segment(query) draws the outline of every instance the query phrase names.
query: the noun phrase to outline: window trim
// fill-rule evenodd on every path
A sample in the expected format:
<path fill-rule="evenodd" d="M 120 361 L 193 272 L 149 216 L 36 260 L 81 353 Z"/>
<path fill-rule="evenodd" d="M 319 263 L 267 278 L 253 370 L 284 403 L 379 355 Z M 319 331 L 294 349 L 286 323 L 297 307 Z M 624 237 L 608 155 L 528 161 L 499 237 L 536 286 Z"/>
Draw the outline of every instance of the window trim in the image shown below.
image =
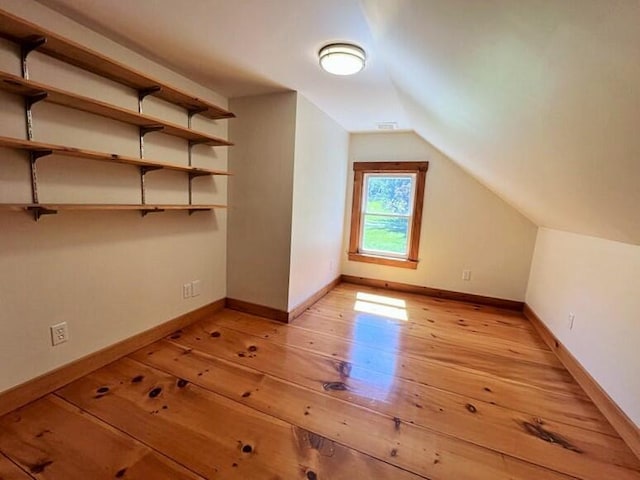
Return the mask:
<path fill-rule="evenodd" d="M 349 260 L 404 268 L 417 269 L 419 247 L 426 178 L 429 162 L 354 162 L 353 166 L 354 176 L 349 248 L 348 255 Z M 416 183 L 414 189 L 412 220 L 410 226 L 410 236 L 408 244 L 408 254 L 406 259 L 396 257 L 360 252 L 361 230 L 363 213 L 362 206 L 365 173 L 397 174 L 409 173 L 416 174 Z"/>

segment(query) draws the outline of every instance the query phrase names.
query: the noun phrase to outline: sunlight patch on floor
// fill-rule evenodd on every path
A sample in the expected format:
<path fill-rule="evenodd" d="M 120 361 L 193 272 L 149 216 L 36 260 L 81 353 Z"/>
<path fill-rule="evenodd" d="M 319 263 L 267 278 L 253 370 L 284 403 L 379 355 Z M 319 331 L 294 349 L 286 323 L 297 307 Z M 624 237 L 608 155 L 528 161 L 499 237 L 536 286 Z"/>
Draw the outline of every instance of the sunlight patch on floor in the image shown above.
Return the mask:
<path fill-rule="evenodd" d="M 379 295 L 363 292 L 358 292 L 356 295 L 356 299 L 358 300 L 375 303 L 392 306 L 395 307 L 406 308 L 406 304 L 405 300 L 397 298 L 386 296 Z"/>
<path fill-rule="evenodd" d="M 362 292 L 356 293 L 356 301 L 354 305 L 354 311 L 372 314 L 403 321 L 407 321 L 408 319 L 406 308 L 406 303 L 404 300 L 386 296 L 378 295 Z"/>
<path fill-rule="evenodd" d="M 363 388 L 359 393 L 368 396 L 373 400 L 385 401 L 393 385 L 397 364 L 397 352 L 399 347 L 400 335 L 403 325 L 392 320 L 408 321 L 408 317 L 405 300 L 363 292 L 357 292 L 353 311 L 360 312 L 355 318 L 351 338 L 353 342 L 350 351 L 350 359 L 355 366 L 351 372 L 351 377 L 358 380 Z M 378 348 L 371 348 L 373 344 Z"/>

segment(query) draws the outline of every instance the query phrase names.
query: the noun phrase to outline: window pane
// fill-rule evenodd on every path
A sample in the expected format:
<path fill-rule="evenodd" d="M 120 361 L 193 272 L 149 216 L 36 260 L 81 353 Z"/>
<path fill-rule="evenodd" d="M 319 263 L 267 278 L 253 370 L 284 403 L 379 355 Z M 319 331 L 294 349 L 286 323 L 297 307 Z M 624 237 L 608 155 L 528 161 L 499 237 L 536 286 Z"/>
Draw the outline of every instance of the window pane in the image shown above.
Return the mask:
<path fill-rule="evenodd" d="M 409 224 L 409 219 L 405 217 L 392 217 L 366 214 L 364 220 L 363 231 L 362 248 L 367 251 L 377 251 L 388 252 L 394 254 L 406 255 L 407 251 L 407 243 Z"/>
<path fill-rule="evenodd" d="M 400 214 L 406 215 L 410 214 L 411 204 L 412 176 L 393 176 L 367 175 L 367 181 L 365 203 L 366 213 L 373 213 Z"/>

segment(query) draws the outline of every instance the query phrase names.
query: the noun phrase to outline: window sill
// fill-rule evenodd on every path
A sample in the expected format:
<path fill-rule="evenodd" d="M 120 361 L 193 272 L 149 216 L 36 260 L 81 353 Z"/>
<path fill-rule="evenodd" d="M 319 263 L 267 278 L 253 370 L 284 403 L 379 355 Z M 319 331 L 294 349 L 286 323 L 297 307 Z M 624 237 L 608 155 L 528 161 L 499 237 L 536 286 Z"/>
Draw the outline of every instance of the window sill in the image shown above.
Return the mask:
<path fill-rule="evenodd" d="M 418 260 L 401 259 L 363 254 L 357 253 L 349 253 L 347 258 L 351 261 L 357 261 L 395 267 L 413 269 L 417 269 L 418 264 Z"/>

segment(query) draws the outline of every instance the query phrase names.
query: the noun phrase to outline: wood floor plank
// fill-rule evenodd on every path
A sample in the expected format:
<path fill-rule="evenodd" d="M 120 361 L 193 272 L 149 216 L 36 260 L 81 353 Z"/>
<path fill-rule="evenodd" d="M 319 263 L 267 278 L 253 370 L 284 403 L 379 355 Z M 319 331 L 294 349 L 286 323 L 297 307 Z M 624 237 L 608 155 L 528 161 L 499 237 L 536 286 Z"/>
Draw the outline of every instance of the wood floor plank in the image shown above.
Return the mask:
<path fill-rule="evenodd" d="M 29 475 L 22 470 L 18 467 L 5 456 L 0 452 L 0 480 L 33 480 L 33 477 Z"/>
<path fill-rule="evenodd" d="M 415 418 L 430 421 L 443 427 L 448 422 L 455 423 L 450 436 L 441 435 L 431 430 L 417 426 L 402 416 L 402 406 L 395 403 L 391 414 L 374 414 L 368 409 L 343 400 L 320 389 L 311 390 L 262 372 L 262 367 L 272 352 L 263 352 L 259 346 L 251 345 L 245 352 L 245 360 L 253 356 L 254 368 L 240 367 L 235 362 L 218 359 L 196 350 L 165 343 L 153 346 L 138 355 L 147 362 L 229 398 L 363 451 L 373 456 L 431 478 L 488 478 L 496 472 L 478 469 L 477 463 L 481 457 L 485 463 L 493 454 L 498 462 L 503 457 L 508 464 L 517 464 L 520 460 L 482 448 L 473 448 L 467 443 L 456 439 L 466 423 L 468 432 L 477 431 L 476 438 L 493 443 L 497 450 L 508 450 L 520 458 L 527 457 L 548 468 L 584 479 L 595 480 L 610 472 L 618 478 L 640 479 L 640 473 L 617 465 L 629 462 L 640 469 L 638 462 L 620 439 L 581 432 L 564 427 L 563 436 L 556 431 L 559 425 L 518 418 L 506 419 L 517 426 L 519 422 L 531 422 L 529 429 L 538 429 L 537 437 L 526 429 L 510 428 L 507 423 L 496 424 L 496 411 L 478 403 L 473 413 L 463 405 L 445 405 L 450 414 L 445 414 L 436 404 L 431 413 L 424 408 Z M 457 471 L 445 471 L 433 466 L 430 459 L 445 463 L 462 462 L 463 466 Z M 553 443 L 542 440 L 539 436 L 540 431 L 557 440 Z M 441 449 L 419 451 L 416 446 L 435 445 Z M 422 463 L 416 456 L 423 456 L 427 461 Z M 377 438 L 371 440 L 363 431 Z"/>
<path fill-rule="evenodd" d="M 328 354 L 375 370 L 376 365 L 396 365 L 395 374 L 406 379 L 419 381 L 424 378 L 425 363 L 437 362 L 442 365 L 469 369 L 524 384 L 587 399 L 586 395 L 566 370 L 513 359 L 496 359 L 493 355 L 466 350 L 462 347 L 453 350 L 436 341 L 411 354 L 388 345 L 383 350 L 375 341 L 371 342 L 367 329 L 353 331 L 347 338 L 272 321 L 266 321 L 241 312 L 226 310 L 213 319 L 204 321 L 210 326 L 222 326 L 282 343 Z M 351 359 L 353 350 L 357 352 L 357 358 Z"/>
<path fill-rule="evenodd" d="M 451 428 L 453 420 L 446 418 L 451 409 L 460 410 L 467 417 L 469 413 L 466 406 L 470 404 L 483 404 L 488 411 L 513 412 L 508 415 L 502 414 L 503 424 L 516 428 L 514 421 L 517 417 L 521 426 L 525 421 L 535 423 L 540 421 L 555 422 L 615 437 L 619 441 L 617 434 L 592 403 L 565 396 L 551 395 L 535 390 L 522 392 L 522 388 L 517 387 L 507 390 L 496 388 L 490 378 L 475 378 L 470 374 L 433 369 L 431 377 L 441 376 L 451 380 L 454 375 L 458 375 L 459 384 L 457 392 L 403 379 L 393 375 L 393 365 L 389 365 L 386 373 L 368 369 L 348 361 L 310 351 L 266 341 L 260 338 L 217 326 L 208 329 L 199 324 L 171 336 L 173 341 L 185 347 L 199 350 L 222 359 L 248 366 L 313 389 L 326 390 L 326 386 L 334 383 L 347 388 L 346 392 L 334 391 L 343 398 L 350 398 L 362 405 L 375 409 L 377 404 L 387 413 L 394 415 L 397 408 L 403 407 L 403 418 L 418 423 L 418 417 L 429 412 L 435 414 L 436 418 L 425 419 L 425 426 L 440 422 Z M 481 395 L 468 395 L 475 392 L 468 387 L 475 382 L 481 383 L 477 390 Z M 464 423 L 459 426 L 462 439 L 468 426 Z M 483 429 L 480 425 L 476 438 L 484 436 Z M 256 365 L 256 352 L 260 353 L 260 365 Z M 443 407 L 447 413 L 439 412 L 437 407 Z M 137 353 L 135 358 L 139 359 L 145 356 Z M 487 419 L 486 413 L 482 415 L 484 423 Z M 493 426 L 489 421 L 484 427 Z M 255 352 L 248 352 L 251 347 Z"/>
<path fill-rule="evenodd" d="M 399 299 L 403 301 L 407 309 L 430 311 L 438 315 L 448 314 L 453 315 L 470 315 L 474 317 L 480 317 L 485 321 L 494 322 L 499 325 L 507 325 L 530 330 L 531 325 L 523 316 L 521 311 L 454 300 L 443 299 L 436 297 L 377 288 L 361 286 L 343 282 L 330 292 L 330 296 L 324 298 L 329 299 L 339 297 L 346 297 L 353 298 L 356 294 L 361 292 L 395 299 Z"/>
<path fill-rule="evenodd" d="M 239 479 L 352 479 L 355 471 L 364 478 L 415 480 L 419 477 L 312 433 L 172 376 L 129 359 L 123 359 L 82 378 L 59 391 L 60 396 L 182 463 L 187 464 L 206 478 Z M 96 394 L 100 389 L 107 389 L 104 394 Z"/>
<path fill-rule="evenodd" d="M 329 395 L 378 412 L 498 451 L 561 471 L 566 462 L 583 462 L 586 455 L 598 462 L 612 463 L 640 470 L 640 463 L 620 438 L 569 426 L 538 416 L 525 414 L 439 390 L 391 378 L 386 379 L 363 371 L 354 370 L 351 365 L 315 356 L 307 352 L 288 349 L 249 337 L 244 338 L 227 329 L 214 338 L 194 328 L 193 333 L 185 332 L 177 341 L 183 346 L 154 345 L 136 354 L 136 358 L 179 376 L 194 372 L 203 372 L 209 363 L 217 368 L 209 368 L 215 383 L 220 379 L 218 372 L 237 363 L 325 395 Z M 337 389 L 325 388 L 330 384 L 340 385 Z M 197 382 L 200 377 L 195 376 L 191 379 Z M 202 351 L 209 356 L 198 356 Z M 244 353 L 241 358 L 236 352 Z M 196 355 L 197 361 L 190 359 Z"/>
<path fill-rule="evenodd" d="M 135 478 L 161 480 L 203 480 L 202 478 L 163 456 L 159 455 L 140 443 L 110 427 L 54 396 L 50 395 L 0 418 L 0 449 L 25 470 L 30 472 L 37 478 L 45 478 L 49 480 Z"/>
<path fill-rule="evenodd" d="M 414 335 L 427 337 L 432 333 L 471 334 L 493 340 L 499 339 L 512 343 L 523 343 L 529 348 L 549 350 L 548 346 L 540 337 L 531 325 L 530 328 L 516 327 L 511 324 L 506 324 L 491 320 L 478 312 L 466 313 L 445 313 L 438 309 L 420 308 L 403 308 L 367 300 L 371 298 L 375 299 L 380 296 L 363 297 L 364 292 L 359 292 L 354 295 L 326 298 L 307 309 L 308 313 L 351 322 L 358 312 L 367 312 L 374 316 L 378 312 L 385 312 L 388 306 L 399 318 L 394 321 Z M 397 299 L 384 297 L 379 300 L 383 302 L 395 303 Z M 356 295 L 364 300 L 359 300 Z"/>
<path fill-rule="evenodd" d="M 354 365 L 377 373 L 381 383 L 385 383 L 384 376 L 392 375 L 402 379 L 437 388 L 525 413 L 552 419 L 575 426 L 608 434 L 615 434 L 613 428 L 586 395 L 574 385 L 571 392 L 566 392 L 559 388 L 544 389 L 521 382 L 516 382 L 472 369 L 429 360 L 418 360 L 401 355 L 388 355 L 372 349 L 357 348 L 347 341 L 333 338 L 325 338 L 320 334 L 309 334 L 292 331 L 279 323 L 256 317 L 247 316 L 252 325 L 250 329 L 243 329 L 239 323 L 233 322 L 234 330 L 244 334 L 249 334 L 284 345 L 292 346 Z M 204 333 L 222 329 L 221 325 L 231 324 L 221 316 L 201 323 Z M 280 334 L 283 330 L 287 332 L 285 338 Z M 235 311 L 232 315 L 236 318 Z"/>
<path fill-rule="evenodd" d="M 510 348 L 540 351 L 548 355 L 544 358 L 551 361 L 553 365 L 560 365 L 558 360 L 554 355 L 550 355 L 550 349 L 530 324 L 528 328 L 519 328 L 490 321 L 483 313 L 474 311 L 461 314 L 454 310 L 449 313 L 439 309 L 413 308 L 405 307 L 405 300 L 398 298 L 371 294 L 367 292 L 341 292 L 339 287 L 307 310 L 307 314 L 324 317 L 349 324 L 367 322 L 374 325 L 384 318 L 395 325 L 405 334 L 428 339 L 436 335 L 442 338 L 460 339 L 468 346 L 481 348 L 505 346 L 508 353 Z"/>
<path fill-rule="evenodd" d="M 464 354 L 471 352 L 490 355 L 497 362 L 515 359 L 539 364 L 558 369 L 565 369 L 551 350 L 528 346 L 522 339 L 520 341 L 508 340 L 478 334 L 471 330 L 454 331 L 448 328 L 439 328 L 428 326 L 415 326 L 410 330 L 403 322 L 368 313 L 353 312 L 344 320 L 308 312 L 293 321 L 292 325 L 346 338 L 352 335 L 356 327 L 366 332 L 368 342 L 380 348 L 387 346 L 392 340 L 396 349 L 409 353 L 417 354 L 435 344 L 445 346 L 454 353 L 462 349 Z"/>

